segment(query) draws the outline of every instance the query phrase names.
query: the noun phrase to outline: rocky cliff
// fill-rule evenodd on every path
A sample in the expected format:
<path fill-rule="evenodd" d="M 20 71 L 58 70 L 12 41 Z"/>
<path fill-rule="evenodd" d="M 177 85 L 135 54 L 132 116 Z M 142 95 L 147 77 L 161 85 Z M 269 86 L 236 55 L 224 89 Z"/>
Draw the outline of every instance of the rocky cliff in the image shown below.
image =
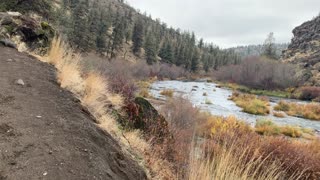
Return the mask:
<path fill-rule="evenodd" d="M 291 63 L 299 65 L 302 69 L 300 73 L 301 78 L 306 81 L 305 85 L 311 85 L 320 86 L 320 16 L 318 16 L 313 19 L 304 23 L 293 30 L 294 37 L 293 37 L 288 49 L 283 52 L 282 60 L 285 62 Z"/>
<path fill-rule="evenodd" d="M 54 29 L 46 22 L 39 19 L 33 18 L 29 16 L 20 14 L 19 12 L 0 12 L 0 43 L 11 46 L 16 46 L 19 50 L 23 51 L 27 49 L 33 50 L 44 51 L 49 47 L 50 41 L 54 35 Z"/>

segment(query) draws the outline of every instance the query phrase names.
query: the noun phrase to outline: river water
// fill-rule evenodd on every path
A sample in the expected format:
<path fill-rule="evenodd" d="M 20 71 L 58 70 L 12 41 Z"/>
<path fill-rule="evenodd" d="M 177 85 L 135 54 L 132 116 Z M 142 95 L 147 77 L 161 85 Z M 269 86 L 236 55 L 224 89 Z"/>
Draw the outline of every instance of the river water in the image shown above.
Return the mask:
<path fill-rule="evenodd" d="M 192 103 L 203 111 L 209 112 L 213 115 L 226 116 L 234 116 L 252 125 L 254 125 L 257 119 L 261 119 L 266 118 L 271 120 L 277 124 L 282 125 L 294 125 L 317 130 L 319 133 L 320 129 L 320 121 L 314 121 L 296 117 L 288 116 L 284 118 L 279 118 L 272 115 L 264 116 L 254 115 L 242 112 L 242 108 L 238 107 L 234 102 L 228 99 L 232 94 L 232 90 L 221 88 L 217 88 L 217 84 L 213 83 L 201 82 L 193 82 L 171 81 L 158 81 L 152 84 L 150 91 L 153 97 L 164 100 L 167 99 L 159 93 L 165 89 L 171 89 L 175 91 L 174 95 L 177 96 L 181 95 L 184 97 L 189 99 Z M 278 101 L 283 100 L 290 101 L 294 101 L 300 103 L 306 103 L 306 102 L 289 99 L 277 98 L 272 98 L 274 101 L 269 104 L 274 107 Z M 209 101 L 213 104 L 206 104 L 205 101 Z M 203 96 L 203 92 L 207 94 L 207 96 Z"/>

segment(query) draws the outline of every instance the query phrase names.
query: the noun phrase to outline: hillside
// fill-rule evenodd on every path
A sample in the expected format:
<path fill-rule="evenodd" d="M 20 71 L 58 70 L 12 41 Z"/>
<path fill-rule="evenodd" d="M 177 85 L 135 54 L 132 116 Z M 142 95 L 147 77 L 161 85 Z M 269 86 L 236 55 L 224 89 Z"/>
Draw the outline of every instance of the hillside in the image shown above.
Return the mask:
<path fill-rule="evenodd" d="M 307 82 L 306 85 L 311 85 L 320 86 L 320 72 L 319 74 L 320 68 L 320 16 L 318 16 L 313 19 L 304 23 L 293 30 L 293 34 L 294 36 L 287 50 L 283 54 L 282 58 L 284 62 L 286 62 L 299 65 L 303 70 L 300 73 Z"/>
<path fill-rule="evenodd" d="M 17 11 L 29 14 L 39 14 L 43 21 L 48 21 L 54 24 L 59 33 L 64 35 L 75 49 L 82 51 L 84 53 L 95 52 L 107 59 L 122 59 L 134 61 L 145 61 L 149 64 L 166 63 L 172 65 L 180 66 L 191 72 L 196 72 L 204 70 L 207 72 L 225 65 L 239 63 L 240 57 L 231 50 L 224 50 L 220 48 L 212 43 L 208 43 L 202 39 L 198 39 L 194 33 L 187 31 L 173 28 L 158 19 L 154 19 L 145 13 L 142 13 L 121 1 L 111 0 L 88 1 L 88 0 L 53 1 L 41 0 L 37 0 L 24 6 L 21 5 L 20 1 L 7 1 L 3 2 L 2 9 L 5 11 Z M 21 1 L 26 3 L 27 1 Z"/>
<path fill-rule="evenodd" d="M 251 56 L 261 56 L 263 53 L 263 45 L 259 44 L 261 45 L 257 45 L 239 46 L 229 49 L 235 50 L 233 51 L 243 58 Z M 289 44 L 284 43 L 282 44 L 274 44 L 275 50 L 276 48 L 276 53 L 277 57 L 281 57 L 283 51 L 287 49 L 288 45 Z"/>
<path fill-rule="evenodd" d="M 129 158 L 122 150 L 118 142 L 111 137 L 107 132 L 102 130 L 95 125 L 95 120 L 84 111 L 79 101 L 69 92 L 60 88 L 56 80 L 55 69 L 51 66 L 44 63 L 24 53 L 20 53 L 13 49 L 0 46 L 0 140 L 0 179 L 107 179 L 146 179 L 146 175 L 137 163 Z"/>

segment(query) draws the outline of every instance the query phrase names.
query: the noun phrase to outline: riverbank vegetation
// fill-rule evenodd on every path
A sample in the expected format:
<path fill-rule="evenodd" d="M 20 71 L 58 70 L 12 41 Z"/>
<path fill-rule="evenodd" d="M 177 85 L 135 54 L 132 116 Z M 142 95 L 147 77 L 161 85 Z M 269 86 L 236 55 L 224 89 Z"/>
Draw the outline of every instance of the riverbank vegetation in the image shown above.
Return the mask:
<path fill-rule="evenodd" d="M 320 87 L 310 86 L 304 86 L 295 90 L 291 97 L 292 98 L 300 99 L 302 100 L 311 101 L 320 102 Z"/>
<path fill-rule="evenodd" d="M 317 149 L 320 147 L 320 142 L 316 138 L 309 141 L 302 141 L 299 139 L 287 139 L 277 135 L 269 136 L 262 136 L 257 133 L 255 129 L 233 117 L 209 117 L 204 124 L 198 126 L 197 131 L 198 135 L 205 139 L 198 144 L 197 155 L 193 154 L 193 158 L 195 158 L 196 162 L 191 161 L 191 167 L 197 168 L 201 167 L 201 171 L 191 170 L 191 177 L 201 177 L 205 179 L 210 179 L 207 177 L 216 177 L 216 175 L 231 177 L 237 179 L 243 176 L 247 176 L 243 179 L 257 179 L 261 178 L 268 179 L 316 179 L 320 166 L 320 155 Z M 292 136 L 298 136 L 299 134 L 296 129 L 291 130 L 289 127 L 283 127 L 282 134 Z M 237 170 L 243 173 L 238 174 Z M 194 162 L 197 166 L 192 166 Z M 225 156 L 227 152 L 229 155 Z"/>
<path fill-rule="evenodd" d="M 243 92 L 252 94 L 272 96 L 289 98 L 292 94 L 294 88 L 298 86 L 302 83 L 297 76 L 297 68 L 293 65 L 286 64 L 264 57 L 248 57 L 239 64 L 222 67 L 218 70 L 214 72 L 212 78 L 222 82 L 222 86 L 228 87 Z"/>
<path fill-rule="evenodd" d="M 268 90 L 256 89 L 250 88 L 246 86 L 237 84 L 236 83 L 222 82 L 217 82 L 219 85 L 219 87 L 223 87 L 233 89 L 231 90 L 239 91 L 243 93 L 259 95 L 266 96 L 270 96 L 284 98 L 288 98 L 292 97 L 292 93 L 294 90 L 294 88 L 288 88 L 284 90 Z"/>
<path fill-rule="evenodd" d="M 170 89 L 165 89 L 161 91 L 160 94 L 167 97 L 173 97 L 174 91 Z"/>
<path fill-rule="evenodd" d="M 255 126 L 255 130 L 258 134 L 270 136 L 271 135 L 278 135 L 283 134 L 281 135 L 292 137 L 294 138 L 307 137 L 307 138 L 314 135 L 314 133 L 311 129 L 303 128 L 296 126 L 291 126 L 287 125 L 285 126 L 281 126 L 277 125 L 270 120 L 266 119 L 260 119 L 262 120 L 258 120 Z"/>
<path fill-rule="evenodd" d="M 269 100 L 265 98 L 261 97 L 257 97 L 256 95 L 244 94 L 236 92 L 234 92 L 230 98 L 230 100 L 234 101 L 236 104 L 238 106 L 242 108 L 244 112 L 257 115 L 266 115 L 270 113 Z"/>
<path fill-rule="evenodd" d="M 214 116 L 201 112 L 187 100 L 180 97 L 175 97 L 175 99 L 171 99 L 163 105 L 160 111 L 168 121 L 176 139 L 174 149 L 184 149 L 184 151 L 179 151 L 173 156 L 177 157 L 175 162 L 183 175 L 179 175 L 179 179 L 212 179 L 212 177 L 221 177 L 237 179 L 316 179 L 317 173 L 320 169 L 320 154 L 316 148 L 320 148 L 320 141 L 315 137 L 312 130 L 291 126 L 279 126 L 268 120 L 260 120 L 256 127 L 252 127 L 242 121 L 233 117 L 226 117 Z M 301 140 L 302 137 L 307 139 L 307 141 Z M 282 138 L 285 136 L 289 138 Z"/>
<path fill-rule="evenodd" d="M 287 116 L 286 115 L 284 112 L 274 111 L 273 114 L 275 117 L 283 118 Z"/>
<path fill-rule="evenodd" d="M 320 104 L 318 103 L 309 103 L 303 104 L 290 102 L 280 101 L 274 108 L 275 110 L 282 111 L 286 112 L 288 115 L 293 116 L 305 118 L 307 119 L 320 121 Z"/>
<path fill-rule="evenodd" d="M 320 167 L 319 162 L 319 154 L 317 150 L 320 146 L 318 141 L 304 142 L 297 140 L 289 140 L 277 137 L 261 136 L 251 127 L 233 117 L 217 117 L 201 112 L 187 100 L 180 97 L 170 99 L 162 106 L 160 111 L 164 118 L 156 115 L 156 111 L 151 109 L 147 102 L 135 98 L 137 89 L 137 80 L 129 79 L 132 71 L 115 71 L 116 68 L 124 68 L 120 65 L 106 66 L 100 66 L 96 69 L 87 70 L 78 54 L 62 51 L 66 47 L 60 39 L 55 39 L 48 59 L 58 70 L 58 77 L 61 85 L 73 92 L 78 96 L 82 103 L 97 120 L 98 126 L 107 131 L 126 148 L 132 148 L 137 155 L 146 162 L 139 162 L 146 166 L 154 178 L 166 178 L 195 179 L 205 177 L 230 177 L 248 179 L 257 179 L 261 178 L 268 179 L 280 178 L 285 179 L 296 178 L 300 175 L 305 178 L 316 177 Z M 260 109 L 261 101 L 264 106 L 266 101 L 255 97 Z M 291 155 L 298 156 L 297 162 L 292 161 Z M 145 79 L 141 76 L 137 75 L 131 77 L 137 78 Z M 139 86 L 149 87 L 147 83 L 143 83 Z M 250 95 L 238 95 L 251 99 Z M 199 171 L 199 165 L 204 167 Z M 255 102 L 252 107 L 257 108 Z M 60 57 L 64 60 L 56 60 Z M 201 138 L 205 141 L 197 141 Z"/>

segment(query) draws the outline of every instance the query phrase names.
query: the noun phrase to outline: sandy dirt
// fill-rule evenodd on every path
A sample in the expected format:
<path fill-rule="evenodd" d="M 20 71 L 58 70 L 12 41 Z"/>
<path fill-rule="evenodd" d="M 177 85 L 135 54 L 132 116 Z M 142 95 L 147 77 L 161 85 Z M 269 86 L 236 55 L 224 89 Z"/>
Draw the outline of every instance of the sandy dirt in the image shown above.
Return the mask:
<path fill-rule="evenodd" d="M 107 133 L 97 127 L 94 123 L 93 119 L 83 111 L 79 101 L 70 93 L 60 88 L 56 81 L 55 74 L 55 69 L 50 65 L 43 63 L 24 53 L 20 53 L 13 49 L 0 46 L 0 179 L 66 179 L 70 180 L 93 179 L 147 179 L 144 171 L 139 167 L 137 163 L 124 154 L 116 141 Z"/>

